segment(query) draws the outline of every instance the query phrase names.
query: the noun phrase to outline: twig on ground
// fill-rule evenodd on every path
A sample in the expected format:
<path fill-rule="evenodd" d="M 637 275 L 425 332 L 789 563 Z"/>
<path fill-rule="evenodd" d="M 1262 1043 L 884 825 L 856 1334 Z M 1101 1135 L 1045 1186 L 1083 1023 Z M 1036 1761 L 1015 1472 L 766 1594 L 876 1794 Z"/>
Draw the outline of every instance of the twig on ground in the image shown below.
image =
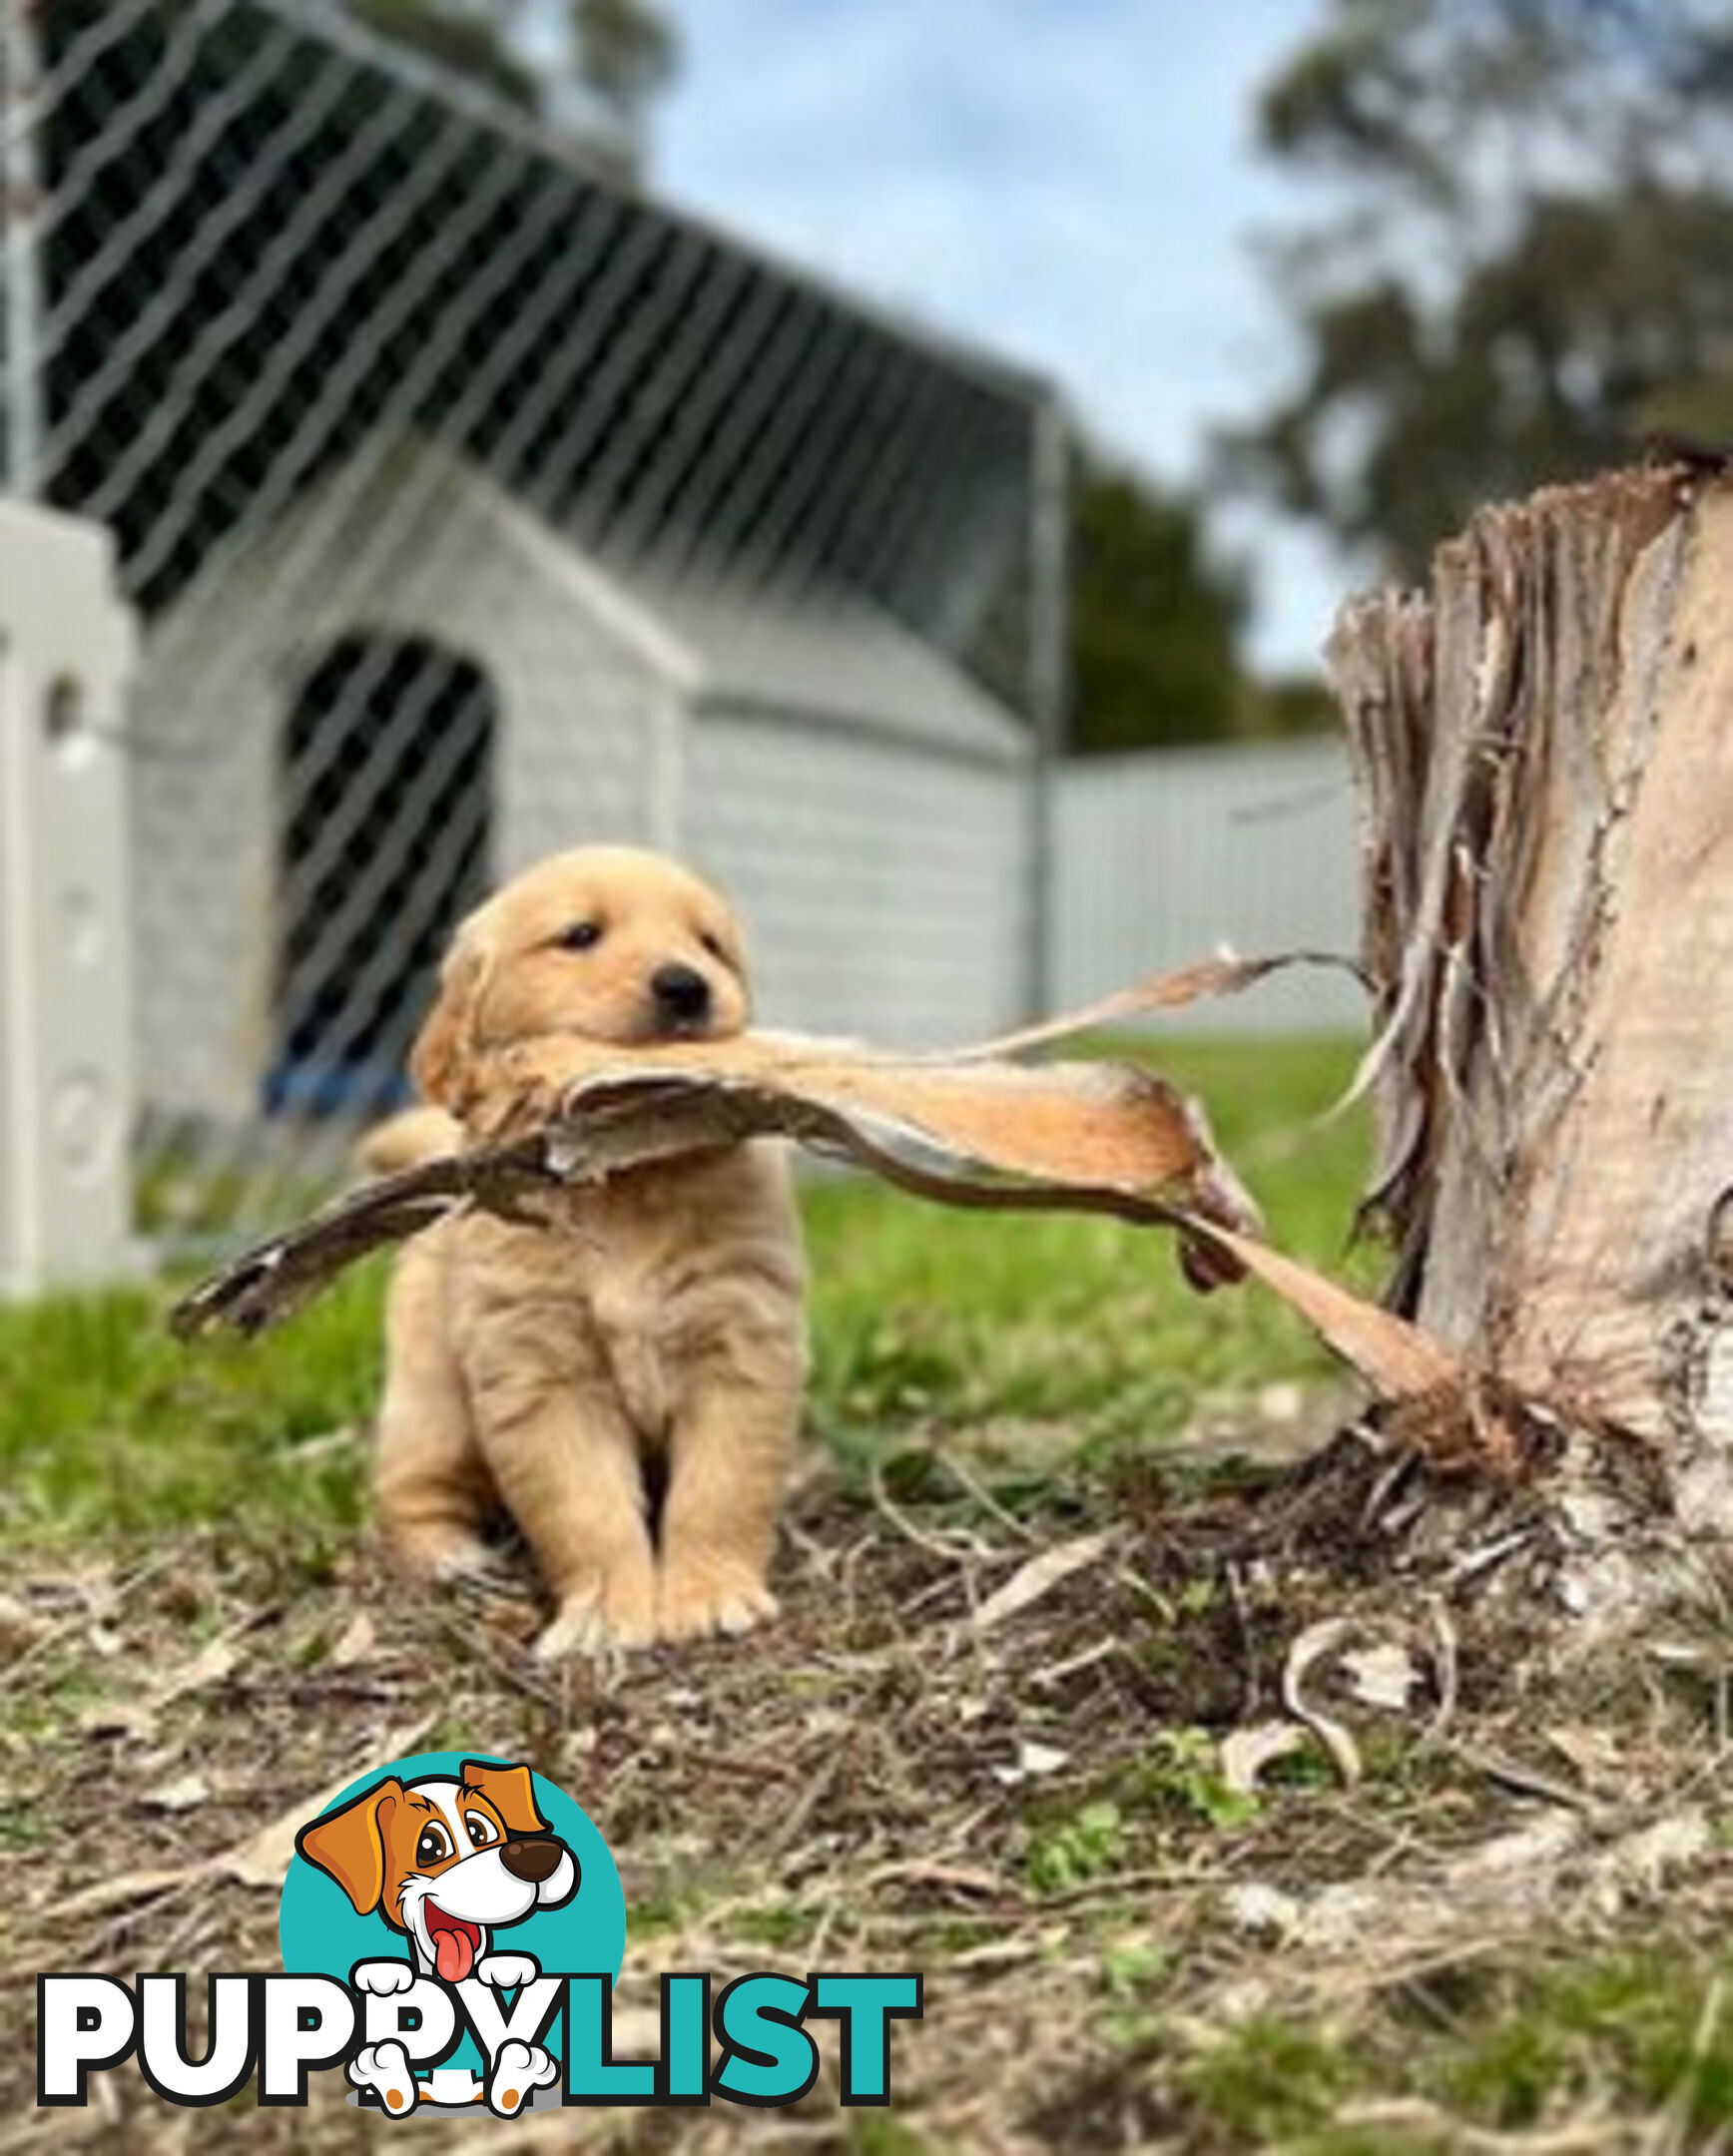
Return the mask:
<path fill-rule="evenodd" d="M 1583 1789 L 1565 1784 L 1520 1762 L 1462 1743 L 1445 1740 L 1445 1750 L 1462 1765 L 1522 1795 L 1536 1797 L 1556 1806 L 1581 1814 L 1594 1809 L 1591 1799 Z"/>
<path fill-rule="evenodd" d="M 1230 1560 L 1224 1569 L 1231 1604 L 1234 1612 L 1244 1668 L 1245 1686 L 1238 1718 L 1247 1723 L 1256 1717 L 1261 1703 L 1261 1685 L 1256 1655 L 1255 1638 L 1248 1606 L 1243 1569 L 1238 1562 Z"/>
<path fill-rule="evenodd" d="M 1026 1523 L 1007 1510 L 953 1451 L 937 1446 L 933 1456 L 942 1467 L 980 1507 L 1007 1529 L 1017 1540 L 1026 1543 L 1039 1539 Z"/>
<path fill-rule="evenodd" d="M 924 1530 L 911 1520 L 891 1498 L 885 1487 L 881 1467 L 875 1461 L 869 1473 L 869 1486 L 875 1507 L 896 1531 L 917 1547 L 931 1555 L 953 1564 L 973 1564 L 991 1552 L 975 1536 L 966 1537 L 968 1547 L 960 1549 L 944 1536 Z"/>

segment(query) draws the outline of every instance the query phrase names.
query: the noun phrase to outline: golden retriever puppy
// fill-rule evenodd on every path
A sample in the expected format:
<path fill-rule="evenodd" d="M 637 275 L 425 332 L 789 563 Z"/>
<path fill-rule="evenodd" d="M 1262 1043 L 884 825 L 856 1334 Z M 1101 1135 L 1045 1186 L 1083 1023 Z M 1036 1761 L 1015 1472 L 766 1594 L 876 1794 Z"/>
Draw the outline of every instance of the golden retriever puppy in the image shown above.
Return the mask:
<path fill-rule="evenodd" d="M 497 1500 L 516 1518 L 558 1606 L 537 1654 L 738 1632 L 776 1611 L 766 1577 L 806 1379 L 803 1273 L 796 1217 L 783 1150 L 753 1143 L 630 1172 L 569 1192 L 551 1229 L 462 1216 L 427 1231 L 400 1253 L 387 1304 L 388 1373 L 379 1419 L 376 1487 L 382 1525 L 411 1567 L 437 1577 L 485 1576 L 491 1562 L 478 1530 Z M 457 1142 L 478 1059 L 491 1049 L 559 1033 L 624 1045 L 727 1036 L 747 1025 L 750 1000 L 740 928 L 719 894 L 675 863 L 636 849 L 587 847 L 552 858 L 511 882 L 462 924 L 442 969 L 440 992 L 411 1053 L 411 1073 L 427 1105 L 380 1128 L 365 1152 L 373 1166 L 400 1166 Z"/>

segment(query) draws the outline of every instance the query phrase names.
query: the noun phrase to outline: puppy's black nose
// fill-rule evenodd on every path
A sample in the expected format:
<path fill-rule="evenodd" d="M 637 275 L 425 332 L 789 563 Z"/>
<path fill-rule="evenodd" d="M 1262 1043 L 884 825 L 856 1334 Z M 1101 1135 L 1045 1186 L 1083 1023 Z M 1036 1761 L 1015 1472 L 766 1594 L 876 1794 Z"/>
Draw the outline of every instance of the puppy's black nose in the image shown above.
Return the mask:
<path fill-rule="evenodd" d="M 565 1846 L 552 1836 L 504 1843 L 500 1851 L 500 1861 L 509 1874 L 520 1881 L 538 1884 L 550 1877 L 557 1868 Z"/>
<path fill-rule="evenodd" d="M 688 1022 L 701 1019 L 709 1013 L 712 989 L 704 976 L 685 963 L 671 962 L 660 967 L 653 975 L 650 984 L 659 1009 L 671 1022 Z"/>

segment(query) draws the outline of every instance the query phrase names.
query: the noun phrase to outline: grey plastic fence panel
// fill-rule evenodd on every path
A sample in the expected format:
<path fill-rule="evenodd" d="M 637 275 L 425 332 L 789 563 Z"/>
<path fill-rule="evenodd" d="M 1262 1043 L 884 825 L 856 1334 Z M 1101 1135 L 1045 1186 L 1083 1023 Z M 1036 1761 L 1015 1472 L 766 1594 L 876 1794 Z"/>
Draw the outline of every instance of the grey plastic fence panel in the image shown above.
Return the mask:
<path fill-rule="evenodd" d="M 1355 956 L 1358 950 L 1358 827 L 1346 751 L 1333 740 L 1284 745 L 1229 747 L 1075 761 L 1060 771 L 1056 807 L 1055 962 L 1061 1001 L 1079 1002 L 1156 968 L 1199 957 L 1227 943 L 1246 956 L 1307 948 Z M 1307 969 L 1278 976 L 1254 990 L 1163 1022 L 1219 1033 L 1324 1032 L 1363 1028 L 1366 1012 L 1358 985 L 1344 973 Z"/>

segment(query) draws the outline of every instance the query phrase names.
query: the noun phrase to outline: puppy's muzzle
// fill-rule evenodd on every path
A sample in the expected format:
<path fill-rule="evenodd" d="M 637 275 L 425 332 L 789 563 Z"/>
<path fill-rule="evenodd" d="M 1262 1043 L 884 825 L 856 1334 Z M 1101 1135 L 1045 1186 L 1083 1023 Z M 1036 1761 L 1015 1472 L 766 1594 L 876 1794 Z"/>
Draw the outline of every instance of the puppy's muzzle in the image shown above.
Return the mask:
<path fill-rule="evenodd" d="M 660 966 L 652 976 L 650 985 L 659 1019 L 673 1030 L 703 1023 L 710 1015 L 712 1000 L 711 986 L 707 979 L 693 967 L 679 962 L 671 962 Z"/>
<path fill-rule="evenodd" d="M 549 1836 L 515 1840 L 502 1844 L 499 1861 L 510 1876 L 526 1884 L 540 1884 L 554 1873 L 566 1851 L 566 1846 L 557 1838 Z"/>

